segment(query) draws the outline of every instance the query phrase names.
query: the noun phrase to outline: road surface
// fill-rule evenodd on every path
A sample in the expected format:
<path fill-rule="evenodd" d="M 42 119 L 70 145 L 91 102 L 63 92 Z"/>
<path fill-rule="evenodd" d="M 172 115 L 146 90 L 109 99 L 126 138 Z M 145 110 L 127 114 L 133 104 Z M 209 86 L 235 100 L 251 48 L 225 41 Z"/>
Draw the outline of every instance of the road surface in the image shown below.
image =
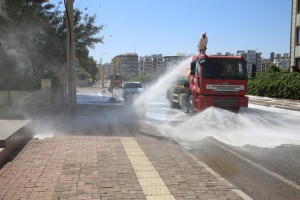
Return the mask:
<path fill-rule="evenodd" d="M 150 102 L 146 109 L 146 120 L 158 129 L 164 135 L 172 138 L 194 155 L 194 158 L 205 163 L 223 177 L 254 199 L 300 199 L 300 112 L 250 104 L 249 108 L 241 109 L 239 114 L 233 113 L 215 108 L 211 108 L 192 116 L 186 114 L 179 110 L 170 109 L 168 103 L 162 93 Z"/>
<path fill-rule="evenodd" d="M 125 102 L 120 98 L 118 102 L 112 103 L 105 98 L 111 94 L 95 89 L 79 89 L 77 98 L 78 108 L 76 112 L 80 113 L 77 120 L 72 119 L 68 125 L 69 131 L 63 123 L 61 132 L 73 134 L 84 132 L 90 135 L 98 134 L 101 129 L 101 134 L 108 135 L 112 132 L 119 134 L 134 132 L 143 123 L 149 124 L 159 131 L 163 138 L 175 141 L 191 154 L 195 160 L 206 164 L 228 181 L 254 199 L 287 199 L 296 200 L 300 199 L 300 123 L 300 112 L 259 105 L 250 104 L 248 108 L 241 109 L 238 114 L 216 108 L 210 108 L 200 113 L 193 115 L 188 115 L 179 110 L 170 109 L 163 92 L 155 94 L 155 98 L 149 96 L 143 99 L 141 104 L 139 99 L 135 102 Z M 114 95 L 121 96 L 121 89 L 114 89 Z M 81 109 L 80 104 L 89 104 L 89 109 Z M 101 108 L 100 113 L 99 104 Z"/>

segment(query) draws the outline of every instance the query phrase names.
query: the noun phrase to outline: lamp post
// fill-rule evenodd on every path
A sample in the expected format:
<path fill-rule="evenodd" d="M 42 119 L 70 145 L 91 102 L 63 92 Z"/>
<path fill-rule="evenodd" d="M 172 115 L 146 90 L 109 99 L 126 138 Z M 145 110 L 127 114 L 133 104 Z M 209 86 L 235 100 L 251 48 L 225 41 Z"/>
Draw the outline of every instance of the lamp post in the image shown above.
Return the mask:
<path fill-rule="evenodd" d="M 67 61 L 68 81 L 67 87 L 68 93 L 68 110 L 69 114 L 70 114 L 74 113 L 75 109 L 76 101 L 76 77 L 75 72 L 76 68 L 75 57 L 75 53 L 74 32 L 74 18 L 73 5 L 73 1 L 71 0 L 66 0 L 66 6 L 65 4 L 67 23 Z"/>
<path fill-rule="evenodd" d="M 101 81 L 101 85 L 103 89 L 104 87 L 104 69 L 102 65 L 102 56 L 105 54 L 107 54 L 107 52 L 105 52 L 101 54 L 100 59 L 99 74 L 99 80 Z"/>
<path fill-rule="evenodd" d="M 101 81 L 100 85 L 101 85 L 103 89 L 104 87 L 104 67 L 102 65 L 102 57 L 105 53 L 106 54 L 108 53 L 106 52 L 105 52 L 100 55 L 100 59 L 99 74 L 99 80 Z M 112 37 L 112 35 L 108 35 L 106 36 Z M 108 25 L 103 25 L 106 26 Z M 103 37 L 104 39 L 104 36 Z"/>

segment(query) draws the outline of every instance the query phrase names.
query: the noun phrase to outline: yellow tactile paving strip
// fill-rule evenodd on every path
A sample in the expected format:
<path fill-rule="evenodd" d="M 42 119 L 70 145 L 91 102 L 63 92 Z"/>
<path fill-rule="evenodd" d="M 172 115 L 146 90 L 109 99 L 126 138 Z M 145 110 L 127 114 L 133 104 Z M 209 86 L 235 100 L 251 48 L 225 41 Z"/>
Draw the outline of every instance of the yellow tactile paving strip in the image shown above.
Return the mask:
<path fill-rule="evenodd" d="M 144 194 L 147 200 L 175 200 L 174 196 L 172 195 L 157 171 L 139 146 L 135 139 L 131 137 L 127 137 L 125 138 L 121 138 L 121 142 L 133 167 L 135 172 Z"/>

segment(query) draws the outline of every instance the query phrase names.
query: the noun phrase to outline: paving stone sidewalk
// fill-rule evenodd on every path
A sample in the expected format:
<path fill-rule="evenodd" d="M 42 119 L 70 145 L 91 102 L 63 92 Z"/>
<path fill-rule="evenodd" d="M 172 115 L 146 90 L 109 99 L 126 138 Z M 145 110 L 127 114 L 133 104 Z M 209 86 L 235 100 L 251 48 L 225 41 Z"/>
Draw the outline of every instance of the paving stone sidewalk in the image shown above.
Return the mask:
<path fill-rule="evenodd" d="M 124 137 L 120 135 L 110 136 L 76 136 L 55 134 L 54 137 L 40 140 L 32 139 L 13 161 L 4 166 L 0 171 L 0 199 L 52 199 L 123 199 L 152 200 L 177 199 L 182 200 L 191 199 L 209 199 L 213 200 L 242 199 L 236 192 L 235 188 L 217 178 L 187 155 L 178 144 L 157 134 L 152 134 L 156 131 L 150 125 L 144 124 L 140 129 L 138 134 L 125 133 Z"/>

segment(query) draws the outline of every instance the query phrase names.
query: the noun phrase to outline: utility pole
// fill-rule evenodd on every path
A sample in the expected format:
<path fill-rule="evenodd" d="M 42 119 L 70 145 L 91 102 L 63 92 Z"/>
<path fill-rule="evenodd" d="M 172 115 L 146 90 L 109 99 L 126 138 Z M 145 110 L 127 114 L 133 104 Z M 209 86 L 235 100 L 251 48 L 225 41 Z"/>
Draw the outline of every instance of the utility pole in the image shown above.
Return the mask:
<path fill-rule="evenodd" d="M 101 59 L 100 65 L 101 79 L 101 87 L 104 88 L 104 68 L 102 64 L 102 60 Z"/>
<path fill-rule="evenodd" d="M 100 85 L 101 85 L 103 89 L 104 87 L 104 67 L 102 65 L 102 56 L 105 54 L 107 54 L 107 52 L 105 52 L 101 54 L 100 59 L 99 74 Z"/>
<path fill-rule="evenodd" d="M 68 81 L 68 88 L 67 86 L 68 94 L 68 110 L 69 114 L 73 114 L 75 112 L 76 106 L 76 77 L 75 70 L 76 72 L 75 53 L 74 32 L 74 19 L 73 4 L 73 0 L 66 0 L 66 5 L 67 31 L 67 61 Z"/>

